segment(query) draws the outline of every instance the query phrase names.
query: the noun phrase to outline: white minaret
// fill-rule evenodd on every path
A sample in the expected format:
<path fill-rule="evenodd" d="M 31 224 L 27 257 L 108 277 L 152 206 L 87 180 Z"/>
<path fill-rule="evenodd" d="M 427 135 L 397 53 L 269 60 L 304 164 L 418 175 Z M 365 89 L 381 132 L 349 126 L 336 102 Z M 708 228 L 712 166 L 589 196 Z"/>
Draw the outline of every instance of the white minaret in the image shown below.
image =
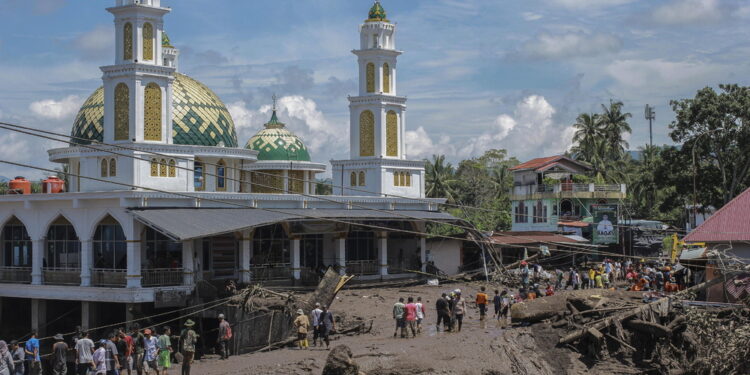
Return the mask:
<path fill-rule="evenodd" d="M 162 41 L 164 31 L 163 16 L 170 12 L 170 8 L 162 7 L 159 0 L 116 0 L 116 6 L 107 9 L 114 17 L 116 41 L 115 65 L 102 66 L 104 87 L 104 143 L 134 142 L 151 143 L 172 143 L 172 83 L 174 79 L 176 52 L 174 57 L 164 55 Z"/>
<path fill-rule="evenodd" d="M 396 76 L 397 58 L 402 52 L 395 49 L 395 32 L 396 26 L 387 19 L 385 11 L 379 1 L 375 1 L 366 20 L 360 27 L 360 48 L 351 52 L 358 56 L 359 74 L 359 96 L 349 97 L 350 105 L 350 160 L 332 161 L 334 185 L 344 185 L 333 190 L 338 194 L 347 195 L 394 195 L 416 197 L 424 197 L 424 162 L 406 160 L 404 138 L 406 119 L 406 98 L 397 95 L 397 83 Z"/>

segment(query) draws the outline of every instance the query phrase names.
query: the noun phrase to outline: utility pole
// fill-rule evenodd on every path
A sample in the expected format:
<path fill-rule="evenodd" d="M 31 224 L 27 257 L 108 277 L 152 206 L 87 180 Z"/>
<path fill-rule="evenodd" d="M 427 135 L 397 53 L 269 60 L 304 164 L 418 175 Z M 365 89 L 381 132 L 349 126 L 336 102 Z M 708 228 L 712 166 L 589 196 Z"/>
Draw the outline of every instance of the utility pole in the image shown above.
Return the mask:
<path fill-rule="evenodd" d="M 649 135 L 650 143 L 649 141 L 650 146 L 653 146 L 653 133 L 652 122 L 655 118 L 655 112 L 653 107 L 652 107 L 648 104 L 646 104 L 645 109 L 645 119 L 649 121 Z"/>

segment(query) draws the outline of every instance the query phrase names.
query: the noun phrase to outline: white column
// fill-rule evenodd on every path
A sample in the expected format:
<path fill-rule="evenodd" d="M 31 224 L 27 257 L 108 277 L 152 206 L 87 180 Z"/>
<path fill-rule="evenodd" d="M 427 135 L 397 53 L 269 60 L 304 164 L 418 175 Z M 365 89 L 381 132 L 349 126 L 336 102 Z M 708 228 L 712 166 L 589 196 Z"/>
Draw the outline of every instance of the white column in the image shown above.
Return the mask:
<path fill-rule="evenodd" d="M 86 301 L 82 301 L 81 304 L 81 326 L 83 330 L 88 330 L 90 327 L 91 312 L 90 311 L 91 306 L 91 302 Z"/>
<path fill-rule="evenodd" d="M 183 276 L 183 285 L 189 286 L 194 285 L 195 280 L 194 275 L 194 249 L 193 240 L 182 241 L 182 254 Z"/>
<path fill-rule="evenodd" d="M 303 187 L 303 194 L 307 195 L 310 194 L 309 177 L 311 173 L 312 172 L 307 171 L 303 171 L 303 183 L 302 181 Z"/>
<path fill-rule="evenodd" d="M 283 170 L 283 191 L 281 192 L 272 192 L 275 193 L 280 194 L 284 193 L 283 194 L 289 193 L 289 171 L 287 170 Z"/>
<path fill-rule="evenodd" d="M 382 276 L 388 275 L 388 248 L 387 241 L 388 241 L 386 232 L 379 235 L 378 240 L 379 243 L 378 250 L 379 274 Z"/>
<path fill-rule="evenodd" d="M 346 274 L 346 240 L 345 236 L 340 238 L 336 239 L 336 257 L 337 263 L 340 269 L 340 274 L 342 275 Z"/>
<path fill-rule="evenodd" d="M 91 286 L 91 267 L 93 255 L 92 244 L 92 240 L 83 240 L 79 242 L 81 243 L 80 276 L 81 282 L 80 286 L 85 286 L 83 287 Z"/>
<path fill-rule="evenodd" d="M 42 327 L 46 320 L 46 301 L 39 299 L 31 299 L 31 323 L 32 329 L 37 331 L 38 335 L 37 337 L 44 337 L 44 330 Z"/>
<path fill-rule="evenodd" d="M 127 273 L 126 277 L 127 283 L 127 288 L 141 288 L 141 245 L 140 240 L 129 240 L 127 243 Z"/>
<path fill-rule="evenodd" d="M 42 271 L 45 240 L 44 237 L 40 239 L 36 239 L 32 241 L 32 271 L 31 269 L 32 283 L 34 285 L 41 285 L 43 277 Z"/>
<path fill-rule="evenodd" d="M 240 254 L 239 260 L 240 264 L 240 282 L 246 284 L 251 282 L 251 268 L 252 248 L 253 244 L 252 239 L 252 231 L 243 231 L 242 236 Z"/>
<path fill-rule="evenodd" d="M 126 303 L 128 304 L 125 304 L 125 321 L 128 322 L 125 326 L 127 327 L 131 326 L 132 322 L 135 318 L 134 312 L 135 308 L 135 304 Z"/>
<path fill-rule="evenodd" d="M 426 272 L 427 259 L 426 241 L 426 237 L 422 236 L 421 238 L 420 236 L 420 250 L 421 270 L 422 272 Z"/>
<path fill-rule="evenodd" d="M 292 271 L 292 275 L 295 280 L 299 280 L 301 278 L 300 257 L 300 242 L 301 242 L 299 238 L 295 238 L 291 240 L 292 248 L 291 255 Z"/>

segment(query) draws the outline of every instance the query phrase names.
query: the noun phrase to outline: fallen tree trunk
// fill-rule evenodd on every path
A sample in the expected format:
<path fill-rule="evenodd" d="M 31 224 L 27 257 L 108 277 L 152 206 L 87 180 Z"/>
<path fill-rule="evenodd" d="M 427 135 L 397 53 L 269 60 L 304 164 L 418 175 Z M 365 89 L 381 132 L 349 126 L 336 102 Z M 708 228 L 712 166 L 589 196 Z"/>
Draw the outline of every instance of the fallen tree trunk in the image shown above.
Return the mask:
<path fill-rule="evenodd" d="M 670 296 L 665 297 L 658 300 L 638 307 L 603 320 L 602 321 L 590 326 L 596 329 L 601 330 L 609 326 L 615 321 L 621 322 L 634 317 L 639 314 L 659 305 L 670 301 L 670 299 L 679 299 L 683 298 L 688 294 L 694 292 L 699 292 L 724 281 L 724 277 L 717 277 L 711 280 L 692 287 Z M 559 340 L 558 344 L 561 345 L 567 344 L 578 340 L 586 334 L 586 329 L 580 329 L 567 335 Z M 741 273 L 740 271 L 728 272 L 726 277 L 731 278 Z"/>
<path fill-rule="evenodd" d="M 672 332 L 669 328 L 659 324 L 641 320 L 637 319 L 633 319 L 631 320 L 625 321 L 625 326 L 628 328 L 639 332 L 646 333 L 653 335 L 657 337 L 666 337 L 670 336 Z"/>

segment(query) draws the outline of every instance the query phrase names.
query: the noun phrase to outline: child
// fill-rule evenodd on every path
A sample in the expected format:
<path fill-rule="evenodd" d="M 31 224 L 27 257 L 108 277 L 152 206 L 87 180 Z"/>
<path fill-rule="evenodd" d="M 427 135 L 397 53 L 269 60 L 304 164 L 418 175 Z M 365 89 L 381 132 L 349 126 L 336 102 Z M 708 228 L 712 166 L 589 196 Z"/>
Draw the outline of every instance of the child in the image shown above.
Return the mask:
<path fill-rule="evenodd" d="M 503 297 L 499 295 L 499 290 L 494 290 L 495 296 L 493 297 L 494 315 L 498 320 L 500 319 L 500 315 L 502 300 Z M 508 292 L 504 290 L 503 295 L 507 293 Z"/>

